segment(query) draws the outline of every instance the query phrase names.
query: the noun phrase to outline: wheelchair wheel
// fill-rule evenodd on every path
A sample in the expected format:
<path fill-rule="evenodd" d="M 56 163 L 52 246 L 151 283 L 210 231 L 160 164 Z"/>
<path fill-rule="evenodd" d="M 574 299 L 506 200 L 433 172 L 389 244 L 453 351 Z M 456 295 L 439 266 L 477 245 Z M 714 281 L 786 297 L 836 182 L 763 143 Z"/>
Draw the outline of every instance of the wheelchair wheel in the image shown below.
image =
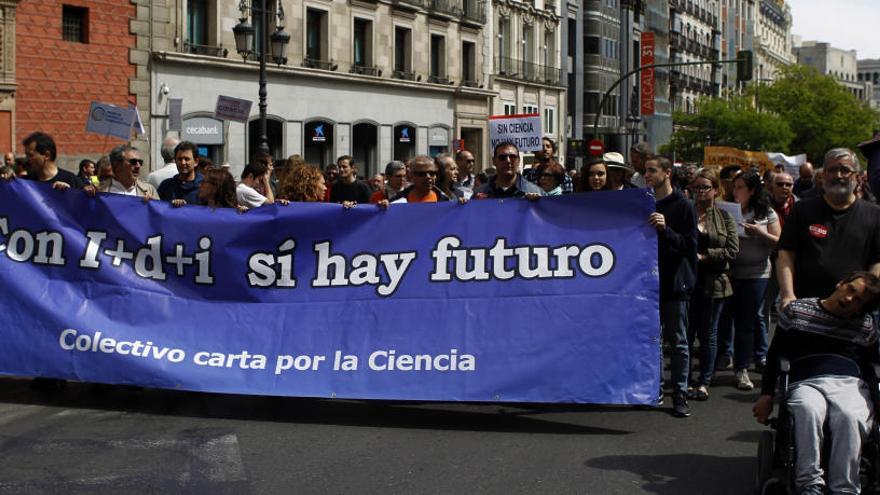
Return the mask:
<path fill-rule="evenodd" d="M 756 495 L 764 495 L 765 491 L 765 486 L 773 474 L 774 446 L 774 432 L 766 430 L 761 432 L 761 436 L 758 443 L 757 462 L 757 466 L 755 482 L 755 491 Z"/>

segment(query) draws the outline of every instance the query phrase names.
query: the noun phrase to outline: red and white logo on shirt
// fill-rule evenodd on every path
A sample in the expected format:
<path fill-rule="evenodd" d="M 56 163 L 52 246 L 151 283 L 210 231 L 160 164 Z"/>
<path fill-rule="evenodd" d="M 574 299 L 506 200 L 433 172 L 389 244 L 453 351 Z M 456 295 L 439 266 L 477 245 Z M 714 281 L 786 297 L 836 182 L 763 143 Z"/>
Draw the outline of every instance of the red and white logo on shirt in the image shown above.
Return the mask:
<path fill-rule="evenodd" d="M 822 239 L 826 238 L 828 235 L 828 228 L 821 224 L 813 224 L 809 226 L 809 234 L 815 238 Z"/>

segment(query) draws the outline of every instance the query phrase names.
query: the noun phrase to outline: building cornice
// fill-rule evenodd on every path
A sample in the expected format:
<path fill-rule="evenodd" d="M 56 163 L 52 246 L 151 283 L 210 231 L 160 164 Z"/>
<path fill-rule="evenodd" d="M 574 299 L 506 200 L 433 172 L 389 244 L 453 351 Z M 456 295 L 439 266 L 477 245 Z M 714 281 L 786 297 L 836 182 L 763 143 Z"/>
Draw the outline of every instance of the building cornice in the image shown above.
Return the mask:
<path fill-rule="evenodd" d="M 267 71 L 271 74 L 322 80 L 332 80 L 369 85 L 376 85 L 399 88 L 476 97 L 488 97 L 497 96 L 496 92 L 488 89 L 472 87 L 409 81 L 361 74 L 355 74 L 303 67 L 267 65 Z M 182 64 L 201 67 L 251 72 L 255 74 L 259 72 L 259 63 L 254 61 L 243 61 L 186 53 L 163 51 L 159 51 L 152 54 L 153 61 Z"/>

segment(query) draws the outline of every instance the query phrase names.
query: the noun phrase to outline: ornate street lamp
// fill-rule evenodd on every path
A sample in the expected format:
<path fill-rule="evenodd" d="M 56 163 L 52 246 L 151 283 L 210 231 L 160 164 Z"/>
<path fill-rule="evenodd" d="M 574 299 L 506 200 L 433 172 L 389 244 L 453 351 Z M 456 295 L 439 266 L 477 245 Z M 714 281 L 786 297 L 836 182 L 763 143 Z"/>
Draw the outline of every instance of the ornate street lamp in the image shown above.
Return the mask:
<path fill-rule="evenodd" d="M 279 65 L 286 63 L 287 46 L 291 38 L 289 34 L 283 30 L 284 13 L 280 0 L 274 13 L 275 21 L 275 30 L 270 37 L 271 53 L 267 54 L 267 46 L 265 34 L 268 30 L 268 22 L 266 8 L 267 0 L 253 0 L 249 3 L 259 1 L 259 6 L 248 5 L 248 0 L 241 0 L 239 7 L 241 14 L 240 22 L 233 29 L 237 51 L 245 60 L 250 56 L 257 56 L 260 62 L 259 83 L 259 131 L 257 152 L 270 153 L 267 135 L 267 125 L 266 121 L 267 105 L 266 101 L 267 91 L 266 59 L 269 54 L 275 63 Z M 252 24 L 248 22 L 248 11 L 256 25 L 260 27 L 259 32 L 262 39 L 258 43 L 259 51 L 255 42 L 255 36 L 256 30 Z"/>
<path fill-rule="evenodd" d="M 635 113 L 636 108 L 633 108 L 633 113 L 626 117 L 626 125 L 630 138 L 631 142 L 630 146 L 635 145 L 641 133 L 641 126 L 642 118 Z"/>

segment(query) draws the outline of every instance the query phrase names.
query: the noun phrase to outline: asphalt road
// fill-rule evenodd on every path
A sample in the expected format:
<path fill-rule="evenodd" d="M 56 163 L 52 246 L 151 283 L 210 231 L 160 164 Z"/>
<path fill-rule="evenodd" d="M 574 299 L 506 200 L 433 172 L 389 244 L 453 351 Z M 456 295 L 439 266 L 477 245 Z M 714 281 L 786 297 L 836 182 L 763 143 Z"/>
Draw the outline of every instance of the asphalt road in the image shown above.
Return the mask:
<path fill-rule="evenodd" d="M 758 392 L 741 392 L 734 389 L 732 372 L 721 372 L 708 402 L 692 404 L 694 416 L 679 420 L 668 414 L 670 398 L 661 409 L 560 405 L 425 403 L 274 398 L 146 390 L 72 383 L 63 391 L 34 391 L 27 380 L 0 378 L 0 493 L 33 494 L 203 493 L 210 494 L 334 493 L 381 494 L 413 493 L 744 494 L 752 492 L 757 438 L 762 427 L 751 419 L 750 408 Z"/>

